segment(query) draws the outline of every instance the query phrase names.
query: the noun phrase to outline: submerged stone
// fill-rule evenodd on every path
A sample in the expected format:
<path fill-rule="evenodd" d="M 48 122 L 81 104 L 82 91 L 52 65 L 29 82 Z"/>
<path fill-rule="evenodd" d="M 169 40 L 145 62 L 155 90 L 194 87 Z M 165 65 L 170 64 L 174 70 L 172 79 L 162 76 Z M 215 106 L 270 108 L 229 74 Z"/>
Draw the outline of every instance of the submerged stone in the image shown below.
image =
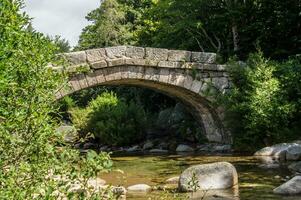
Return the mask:
<path fill-rule="evenodd" d="M 180 144 L 179 146 L 178 144 L 178 147 L 176 149 L 177 152 L 192 152 L 195 150 L 193 148 L 187 145 Z"/>
<path fill-rule="evenodd" d="M 275 194 L 288 195 L 294 195 L 301 194 L 301 176 L 295 176 L 295 177 L 291 179 L 285 183 L 278 187 L 273 190 Z"/>
<path fill-rule="evenodd" d="M 151 186 L 144 184 L 138 184 L 130 186 L 126 189 L 130 192 L 143 192 L 147 193 L 147 192 L 151 191 Z"/>
<path fill-rule="evenodd" d="M 168 153 L 168 150 L 160 149 L 152 149 L 148 152 L 153 153 Z"/>
<path fill-rule="evenodd" d="M 294 172 L 296 172 L 301 173 L 301 161 L 295 163 L 293 163 L 288 166 L 288 169 Z"/>
<path fill-rule="evenodd" d="M 179 180 L 180 177 L 178 176 L 174 177 L 172 177 L 166 180 L 166 183 L 169 184 L 178 184 Z"/>

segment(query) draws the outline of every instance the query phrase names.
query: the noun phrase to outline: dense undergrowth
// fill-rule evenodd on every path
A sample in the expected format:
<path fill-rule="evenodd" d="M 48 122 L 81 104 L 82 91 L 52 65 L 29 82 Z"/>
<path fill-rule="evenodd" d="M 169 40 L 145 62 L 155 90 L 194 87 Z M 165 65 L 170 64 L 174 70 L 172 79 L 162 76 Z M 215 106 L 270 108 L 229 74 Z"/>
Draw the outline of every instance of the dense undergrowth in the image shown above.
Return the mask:
<path fill-rule="evenodd" d="M 226 119 L 234 137 L 233 140 L 236 148 L 242 150 L 253 151 L 260 147 L 281 142 L 287 142 L 300 138 L 301 123 L 301 65 L 300 60 L 296 57 L 280 62 L 269 60 L 263 57 L 262 53 L 250 54 L 246 63 L 242 64 L 234 61 L 228 64 L 230 73 L 232 77 L 233 87 L 230 93 L 223 98 L 221 102 L 227 109 L 227 114 Z"/>
<path fill-rule="evenodd" d="M 101 172 L 109 170 L 112 164 L 107 153 L 97 154 L 91 151 L 82 157 L 78 151 L 71 148 L 69 144 L 64 144 L 62 137 L 55 133 L 56 121 L 52 116 L 57 110 L 53 94 L 65 80 L 62 76 L 50 70 L 47 66 L 50 62 L 55 63 L 55 53 L 57 49 L 52 42 L 41 34 L 27 29 L 30 23 L 28 16 L 20 12 L 22 1 L 0 0 L 0 7 L 0 123 L 0 199 L 12 199 L 16 200 L 33 199 L 55 199 L 66 197 L 70 199 L 82 199 L 86 198 L 84 193 L 74 193 L 69 190 L 72 184 L 77 180 L 84 189 L 88 178 L 97 176 Z M 99 193 L 91 194 L 91 199 L 101 198 Z M 65 177 L 55 181 L 54 176 Z"/>
<path fill-rule="evenodd" d="M 205 139 L 198 124 L 184 106 L 164 95 L 141 88 L 130 88 L 126 87 L 120 88 L 110 88 L 114 91 L 107 92 L 107 87 L 102 88 L 92 89 L 89 91 L 81 92 L 70 97 L 65 97 L 62 102 L 63 113 L 69 113 L 69 116 L 64 115 L 65 119 L 70 120 L 83 136 L 92 133 L 97 141 L 102 144 L 116 146 L 126 146 L 140 143 L 148 139 L 161 138 L 168 137 L 174 140 L 185 142 L 200 142 Z M 89 99 L 89 101 L 84 103 L 83 99 Z M 127 91 L 132 91 L 132 94 L 128 94 Z"/>

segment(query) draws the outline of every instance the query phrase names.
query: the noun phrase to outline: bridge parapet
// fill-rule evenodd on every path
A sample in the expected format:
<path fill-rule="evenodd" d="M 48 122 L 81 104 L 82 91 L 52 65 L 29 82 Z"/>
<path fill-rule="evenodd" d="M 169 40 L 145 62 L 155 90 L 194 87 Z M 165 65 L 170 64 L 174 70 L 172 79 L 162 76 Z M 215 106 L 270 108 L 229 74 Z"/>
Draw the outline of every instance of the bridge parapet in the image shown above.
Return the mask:
<path fill-rule="evenodd" d="M 128 46 L 116 46 L 118 47 L 113 47 L 94 49 L 83 51 L 68 53 L 62 55 L 65 59 L 69 61 L 70 65 L 66 68 L 71 72 L 74 71 L 78 68 L 83 68 L 88 69 L 95 70 L 108 67 L 119 66 L 144 66 L 164 68 L 185 69 L 194 69 L 204 71 L 214 71 L 225 72 L 225 66 L 223 65 L 216 64 L 216 54 L 214 53 L 197 52 L 178 50 L 171 50 L 159 48 L 140 47 Z"/>

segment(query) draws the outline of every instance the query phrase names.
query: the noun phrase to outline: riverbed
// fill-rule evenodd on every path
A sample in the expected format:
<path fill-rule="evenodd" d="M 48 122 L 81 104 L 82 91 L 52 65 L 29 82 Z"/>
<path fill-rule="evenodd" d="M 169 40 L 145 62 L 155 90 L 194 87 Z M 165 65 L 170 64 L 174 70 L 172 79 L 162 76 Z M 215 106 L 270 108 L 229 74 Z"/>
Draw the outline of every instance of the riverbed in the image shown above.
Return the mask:
<path fill-rule="evenodd" d="M 301 196 L 292 196 L 294 197 L 281 196 L 273 194 L 273 189 L 285 182 L 292 174 L 290 173 L 285 165 L 278 167 L 271 165 L 267 165 L 257 158 L 253 156 L 213 155 L 210 156 L 206 155 L 133 155 L 113 155 L 114 166 L 113 171 L 107 174 L 102 174 L 101 176 L 108 184 L 125 186 L 125 187 L 136 184 L 147 184 L 154 187 L 159 188 L 147 194 L 127 194 L 127 199 L 139 200 L 148 199 L 188 199 L 193 197 L 193 199 L 229 199 L 252 200 L 300 200 Z M 232 163 L 236 167 L 239 177 L 239 186 L 233 189 L 221 191 L 211 191 L 206 193 L 184 194 L 172 189 L 162 190 L 166 180 L 169 178 L 180 175 L 182 171 L 192 165 L 224 161 Z"/>

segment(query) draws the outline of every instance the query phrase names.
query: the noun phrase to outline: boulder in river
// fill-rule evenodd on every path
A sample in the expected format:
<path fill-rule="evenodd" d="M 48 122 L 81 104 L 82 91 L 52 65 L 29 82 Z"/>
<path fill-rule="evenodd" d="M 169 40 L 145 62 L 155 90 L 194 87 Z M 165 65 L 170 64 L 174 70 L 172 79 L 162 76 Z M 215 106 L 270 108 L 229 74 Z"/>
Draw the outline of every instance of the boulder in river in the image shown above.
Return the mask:
<path fill-rule="evenodd" d="M 301 161 L 293 163 L 288 166 L 288 169 L 294 172 L 301 173 Z"/>
<path fill-rule="evenodd" d="M 147 141 L 143 146 L 143 150 L 148 150 L 154 147 L 154 143 L 151 141 Z"/>
<path fill-rule="evenodd" d="M 299 146 L 293 146 L 287 149 L 286 152 L 286 160 L 292 161 L 296 161 L 301 159 L 301 145 L 297 145 Z"/>
<path fill-rule="evenodd" d="M 286 182 L 273 190 L 275 194 L 288 195 L 294 195 L 301 194 L 301 176 L 295 176 L 295 177 Z"/>
<path fill-rule="evenodd" d="M 179 176 L 175 176 L 177 177 L 172 177 L 166 180 L 166 184 L 178 184 L 179 180 Z"/>
<path fill-rule="evenodd" d="M 193 148 L 187 145 L 182 144 L 178 145 L 178 147 L 176 149 L 177 152 L 192 152 L 195 150 Z"/>
<path fill-rule="evenodd" d="M 152 149 L 148 152 L 153 153 L 168 153 L 168 150 L 160 149 Z"/>
<path fill-rule="evenodd" d="M 141 192 L 146 193 L 151 191 L 151 186 L 144 184 L 138 184 L 130 186 L 127 188 L 128 192 Z"/>
<path fill-rule="evenodd" d="M 237 172 L 235 168 L 231 163 L 225 162 L 219 162 L 215 163 L 198 165 L 190 167 L 183 172 L 180 177 L 179 182 L 179 189 L 184 192 L 193 190 L 191 186 L 192 182 L 194 186 L 199 190 L 206 190 L 221 189 L 225 189 L 230 188 L 238 184 L 238 177 Z"/>
<path fill-rule="evenodd" d="M 253 155 L 258 156 L 271 156 L 277 158 L 281 160 L 285 160 L 286 158 L 286 153 L 289 148 L 299 146 L 301 147 L 301 145 L 296 143 L 280 143 L 282 144 L 278 144 L 268 147 L 266 147 L 258 151 Z"/>
<path fill-rule="evenodd" d="M 136 146 L 131 147 L 126 150 L 128 152 L 133 152 L 140 151 L 140 147 L 138 145 L 134 145 Z"/>

